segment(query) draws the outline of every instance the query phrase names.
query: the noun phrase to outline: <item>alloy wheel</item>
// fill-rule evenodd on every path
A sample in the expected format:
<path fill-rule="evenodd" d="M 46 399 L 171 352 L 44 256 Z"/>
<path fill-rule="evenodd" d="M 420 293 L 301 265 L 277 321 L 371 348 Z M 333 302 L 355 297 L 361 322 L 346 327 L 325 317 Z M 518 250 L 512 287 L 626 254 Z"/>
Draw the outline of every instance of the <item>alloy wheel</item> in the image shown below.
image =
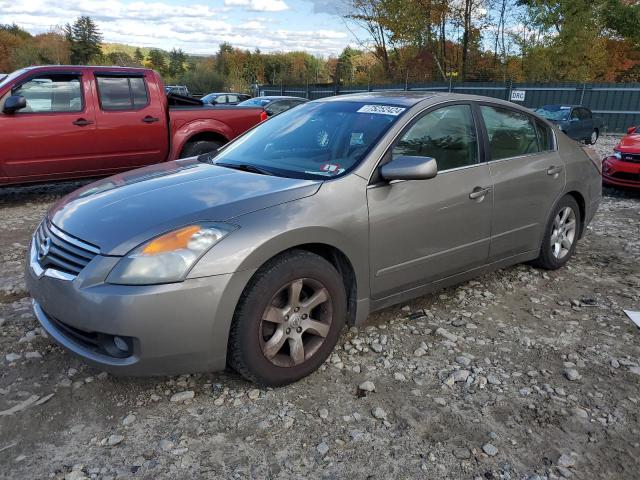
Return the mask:
<path fill-rule="evenodd" d="M 591 144 L 595 144 L 597 142 L 598 136 L 597 132 L 594 130 L 591 134 L 590 142 Z"/>
<path fill-rule="evenodd" d="M 551 246 L 554 257 L 559 260 L 565 257 L 570 251 L 576 236 L 577 227 L 576 216 L 574 210 L 567 206 L 559 211 L 554 220 L 551 238 Z"/>
<path fill-rule="evenodd" d="M 330 330 L 333 317 L 333 310 L 332 301 L 328 290 L 323 284 L 316 280 L 308 278 L 301 278 L 292 281 L 280 288 L 262 314 L 259 332 L 260 336 L 260 344 L 263 355 L 273 364 L 282 367 L 298 366 L 315 354 L 324 342 Z"/>

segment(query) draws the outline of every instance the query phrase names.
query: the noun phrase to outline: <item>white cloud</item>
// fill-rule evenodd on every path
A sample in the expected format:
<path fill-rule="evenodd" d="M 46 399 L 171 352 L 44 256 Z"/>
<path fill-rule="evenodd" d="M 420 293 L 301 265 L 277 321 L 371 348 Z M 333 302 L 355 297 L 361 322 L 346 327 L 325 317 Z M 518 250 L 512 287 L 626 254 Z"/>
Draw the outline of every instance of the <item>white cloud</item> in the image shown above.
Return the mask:
<path fill-rule="evenodd" d="M 0 24 L 16 23 L 32 33 L 41 33 L 70 22 L 81 15 L 89 15 L 95 20 L 106 42 L 116 42 L 145 47 L 156 47 L 165 49 L 180 48 L 189 53 L 200 54 L 214 54 L 221 42 L 228 42 L 237 48 L 266 51 L 284 51 L 303 50 L 322 56 L 339 53 L 349 41 L 347 33 L 329 28 L 320 30 L 295 30 L 273 18 L 248 18 L 244 15 L 233 22 L 228 13 L 229 6 L 237 6 L 249 10 L 268 12 L 288 7 L 283 0 L 226 0 L 226 6 L 217 8 L 197 3 L 185 6 L 175 5 L 166 0 L 138 1 L 128 4 L 126 0 L 57 0 L 53 4 L 47 0 L 24 0 L 18 3 L 13 0 L 0 0 Z"/>
<path fill-rule="evenodd" d="M 225 0 L 224 5 L 228 7 L 240 6 L 252 11 L 263 12 L 275 12 L 287 10 L 290 7 L 282 0 Z"/>

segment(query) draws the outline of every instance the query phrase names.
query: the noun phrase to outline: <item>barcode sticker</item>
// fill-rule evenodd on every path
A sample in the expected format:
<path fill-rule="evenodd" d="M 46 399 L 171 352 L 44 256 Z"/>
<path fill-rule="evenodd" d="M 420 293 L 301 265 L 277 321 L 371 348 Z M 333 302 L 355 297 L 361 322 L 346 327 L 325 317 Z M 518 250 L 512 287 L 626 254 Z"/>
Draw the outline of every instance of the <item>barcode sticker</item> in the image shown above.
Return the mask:
<path fill-rule="evenodd" d="M 397 116 L 406 110 L 406 108 L 393 106 L 381 105 L 365 105 L 356 111 L 359 113 L 367 113 L 388 115 Z"/>

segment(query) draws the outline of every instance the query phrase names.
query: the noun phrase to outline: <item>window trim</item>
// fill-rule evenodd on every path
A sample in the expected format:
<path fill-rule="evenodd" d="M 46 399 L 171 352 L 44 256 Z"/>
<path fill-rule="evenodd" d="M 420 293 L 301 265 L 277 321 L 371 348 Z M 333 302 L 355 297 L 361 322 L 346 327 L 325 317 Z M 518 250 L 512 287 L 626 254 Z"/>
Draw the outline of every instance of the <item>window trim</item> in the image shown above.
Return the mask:
<path fill-rule="evenodd" d="M 510 106 L 484 101 L 477 101 L 476 103 L 480 120 L 482 124 L 485 146 L 486 144 L 486 163 L 495 163 L 517 159 L 533 157 L 534 156 L 557 151 L 557 144 L 554 129 L 547 125 L 547 121 L 526 111 L 510 107 Z M 539 147 L 540 145 L 540 138 L 536 124 L 538 120 L 548 127 L 552 134 L 552 138 L 553 148 L 536 152 L 528 153 L 494 160 L 491 157 L 491 152 L 488 131 L 481 112 L 481 106 L 486 106 L 499 109 L 503 109 L 512 111 L 528 117 L 533 126 L 536 133 L 536 141 Z"/>
<path fill-rule="evenodd" d="M 27 115 L 51 115 L 72 114 L 76 115 L 81 114 L 86 114 L 87 103 L 85 97 L 83 77 L 82 72 L 76 71 L 67 72 L 65 71 L 53 71 L 49 72 L 40 72 L 26 77 L 9 90 L 9 95 L 13 95 L 16 90 L 25 84 L 34 79 L 45 77 L 62 76 L 75 77 L 80 81 L 81 109 L 77 111 L 59 111 L 37 112 L 24 112 L 16 111 L 14 115 L 18 115 L 22 116 Z M 1 99 L 3 104 L 7 97 L 6 96 Z"/>
<path fill-rule="evenodd" d="M 127 74 L 123 72 L 117 73 L 119 72 L 110 73 L 112 72 L 94 72 L 95 83 L 99 107 L 101 112 L 107 113 L 120 112 L 135 112 L 140 111 L 146 108 L 150 105 L 151 101 L 149 87 L 146 79 L 146 75 L 142 74 Z M 126 78 L 128 81 L 129 91 L 129 95 L 131 102 L 131 108 L 125 109 L 105 109 L 103 105 L 98 78 Z M 142 107 L 134 107 L 133 91 L 131 85 L 130 78 L 142 78 L 146 93 L 147 101 Z"/>

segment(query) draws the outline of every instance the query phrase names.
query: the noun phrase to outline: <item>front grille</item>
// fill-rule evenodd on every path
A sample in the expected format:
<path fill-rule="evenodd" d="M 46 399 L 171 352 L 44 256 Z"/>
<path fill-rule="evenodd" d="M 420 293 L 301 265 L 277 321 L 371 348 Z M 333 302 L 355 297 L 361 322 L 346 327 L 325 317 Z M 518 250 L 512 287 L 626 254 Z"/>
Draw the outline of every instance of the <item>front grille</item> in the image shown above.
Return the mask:
<path fill-rule="evenodd" d="M 611 175 L 611 177 L 622 180 L 629 181 L 640 182 L 640 174 L 637 174 L 625 172 L 616 172 Z"/>
<path fill-rule="evenodd" d="M 640 154 L 622 153 L 621 154 L 621 159 L 626 162 L 635 163 L 640 163 Z"/>
<path fill-rule="evenodd" d="M 77 275 L 95 256 L 99 250 L 81 241 L 77 241 L 49 224 L 46 218 L 41 224 L 37 230 L 34 239 L 36 248 L 38 264 L 44 269 L 50 268 L 74 275 Z"/>

